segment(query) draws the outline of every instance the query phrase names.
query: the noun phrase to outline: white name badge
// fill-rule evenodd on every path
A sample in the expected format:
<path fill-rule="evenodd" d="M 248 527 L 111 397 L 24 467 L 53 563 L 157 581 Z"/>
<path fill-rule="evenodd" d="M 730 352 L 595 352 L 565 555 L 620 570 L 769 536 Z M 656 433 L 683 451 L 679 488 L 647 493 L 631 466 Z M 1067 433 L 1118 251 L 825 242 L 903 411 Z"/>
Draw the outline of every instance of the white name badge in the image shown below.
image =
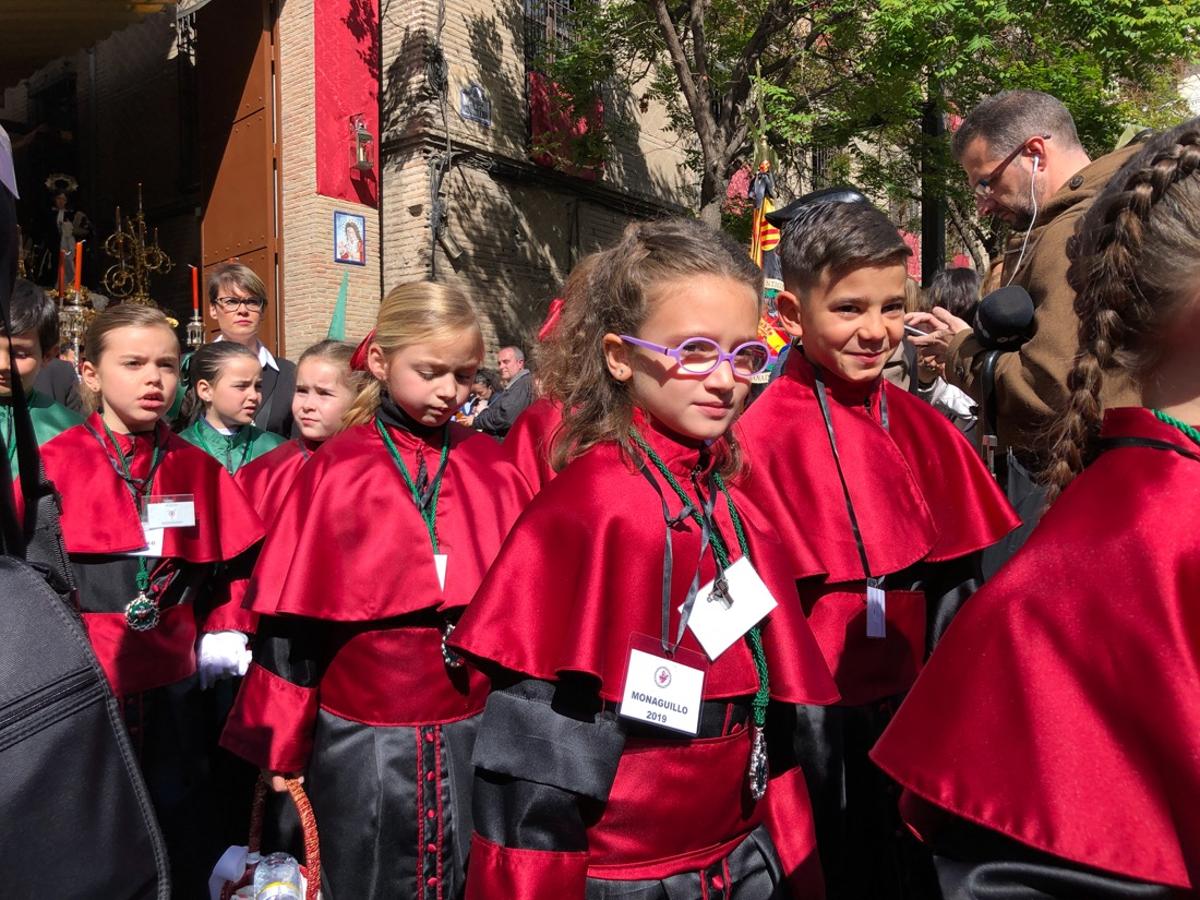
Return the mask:
<path fill-rule="evenodd" d="M 439 583 L 439 588 L 444 592 L 448 561 L 448 556 L 445 554 L 434 554 L 434 559 L 436 571 Z"/>
<path fill-rule="evenodd" d="M 163 495 L 161 496 L 152 496 L 144 503 L 142 511 L 142 521 L 145 528 L 195 527 L 195 507 L 193 495 Z"/>
<path fill-rule="evenodd" d="M 702 655 L 679 648 L 671 659 L 661 654 L 661 643 L 641 635 L 633 635 L 619 713 L 621 717 L 692 735 L 697 734 L 705 674 L 705 662 Z"/>
<path fill-rule="evenodd" d="M 711 660 L 715 660 L 775 608 L 778 604 L 748 558 L 743 556 L 725 570 L 728 601 L 712 595 L 715 582 L 711 582 L 700 588 L 693 604 L 688 626 Z"/>
<path fill-rule="evenodd" d="M 145 527 L 143 529 L 147 547 L 141 550 L 131 551 L 124 555 L 140 557 L 158 558 L 163 556 L 164 537 L 165 529 Z"/>

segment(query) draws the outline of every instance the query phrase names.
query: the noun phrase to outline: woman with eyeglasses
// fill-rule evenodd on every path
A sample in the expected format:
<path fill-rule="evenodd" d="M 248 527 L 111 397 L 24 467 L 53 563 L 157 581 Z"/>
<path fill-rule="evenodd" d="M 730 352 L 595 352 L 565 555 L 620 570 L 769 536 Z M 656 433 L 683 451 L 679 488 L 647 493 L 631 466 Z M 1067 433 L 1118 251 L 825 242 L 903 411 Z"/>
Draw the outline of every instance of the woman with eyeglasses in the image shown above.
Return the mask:
<path fill-rule="evenodd" d="M 218 333 L 212 341 L 230 341 L 245 346 L 257 356 L 262 367 L 262 398 L 253 423 L 256 427 L 288 438 L 293 436 L 294 426 L 291 407 L 296 384 L 296 365 L 289 360 L 277 357 L 262 343 L 259 336 L 267 303 L 267 292 L 264 283 L 252 269 L 239 263 L 224 263 L 214 268 L 208 280 L 207 292 L 209 300 L 208 317 L 215 323 Z M 182 397 L 181 391 L 168 417 L 173 420 L 178 414 Z M 182 361 L 185 373 L 190 361 L 190 354 Z"/>
<path fill-rule="evenodd" d="M 834 701 L 837 692 L 772 542 L 731 500 L 726 482 L 739 476 L 740 451 L 728 431 L 745 404 L 751 377 L 765 369 L 769 350 L 757 337 L 763 275 L 739 245 L 695 221 L 633 223 L 616 245 L 581 265 L 566 284 L 561 320 L 540 356 L 547 395 L 566 412 L 551 456 L 560 474 L 542 488 L 517 522 L 447 645 L 484 669 L 493 682 L 475 745 L 474 831 L 465 897 L 602 900 L 815 898 L 822 895 L 805 781 L 793 762 L 765 751 L 774 738 L 789 739 L 767 716 L 768 705 Z"/>

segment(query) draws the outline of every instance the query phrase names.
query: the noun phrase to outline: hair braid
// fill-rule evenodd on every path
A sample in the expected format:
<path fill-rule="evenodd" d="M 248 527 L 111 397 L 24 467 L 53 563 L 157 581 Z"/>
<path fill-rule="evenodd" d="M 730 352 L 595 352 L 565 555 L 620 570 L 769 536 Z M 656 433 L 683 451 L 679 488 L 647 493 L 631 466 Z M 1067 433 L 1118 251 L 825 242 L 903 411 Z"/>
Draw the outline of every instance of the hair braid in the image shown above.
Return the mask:
<path fill-rule="evenodd" d="M 1186 288 L 1185 266 L 1196 268 L 1195 254 L 1200 214 L 1196 201 L 1173 189 L 1200 171 L 1200 120 L 1193 120 L 1151 142 L 1117 174 L 1078 225 L 1067 249 L 1070 265 L 1067 278 L 1077 293 L 1074 307 L 1079 320 L 1079 350 L 1067 379 L 1069 397 L 1065 412 L 1049 430 L 1051 459 L 1043 474 L 1054 498 L 1092 459 L 1102 417 L 1101 394 L 1106 374 L 1116 368 L 1141 376 L 1153 365 L 1159 342 L 1155 339 Z M 1180 263 L 1180 255 L 1193 257 Z"/>

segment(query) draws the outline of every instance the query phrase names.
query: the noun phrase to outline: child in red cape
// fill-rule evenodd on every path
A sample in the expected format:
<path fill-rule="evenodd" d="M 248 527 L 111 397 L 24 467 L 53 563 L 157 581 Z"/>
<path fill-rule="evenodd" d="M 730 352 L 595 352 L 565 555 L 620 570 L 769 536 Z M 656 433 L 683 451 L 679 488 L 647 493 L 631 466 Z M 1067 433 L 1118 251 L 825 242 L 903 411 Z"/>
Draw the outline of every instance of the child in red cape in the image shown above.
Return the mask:
<path fill-rule="evenodd" d="M 1200 118 L 1152 140 L 1119 171 L 1080 223 L 1069 251 L 1082 346 L 1070 376 L 1070 402 L 1051 438 L 1055 459 L 1048 471 L 1050 483 L 1065 488 L 1020 552 L 961 612 L 873 753 L 873 759 L 906 788 L 902 804 L 907 820 L 933 847 L 947 897 L 1085 897 L 1092 899 L 1200 897 L 1200 662 L 1197 643 L 1200 584 L 1200 371 L 1195 343 L 1200 314 Z M 1141 386 L 1145 407 L 1099 410 L 1104 379 L 1128 373 Z"/>
<path fill-rule="evenodd" d="M 797 341 L 780 376 L 751 407 L 737 425 L 751 472 L 742 489 L 789 551 L 809 624 L 837 681 L 842 700 L 835 707 L 797 706 L 794 742 L 808 780 L 830 898 L 924 897 L 937 888 L 931 862 L 916 841 L 901 839 L 894 787 L 871 766 L 866 756 L 952 616 L 978 584 L 978 554 L 1018 524 L 1015 516 L 967 440 L 930 406 L 881 378 L 885 362 L 902 340 L 908 249 L 894 225 L 870 203 L 822 202 L 802 206 L 783 230 L 779 248 L 785 288 L 776 299 L 783 327 Z M 814 557 L 821 576 L 807 578 Z"/>
<path fill-rule="evenodd" d="M 320 833 L 324 885 L 334 898 L 442 898 L 460 893 L 471 825 L 472 746 L 487 691 L 486 679 L 445 648 L 445 638 L 467 604 L 528 494 L 494 441 L 449 421 L 465 399 L 484 354 L 477 314 L 461 290 L 422 281 L 391 290 L 379 309 L 377 326 L 355 357 L 372 375 L 346 416 L 347 430 L 329 440 L 301 469 L 269 532 L 252 578 L 247 603 L 262 616 L 253 661 L 222 738 L 222 744 L 273 775 L 304 772 Z"/>
<path fill-rule="evenodd" d="M 98 411 L 42 446 L 44 470 L 62 497 L 62 533 L 78 589 L 79 608 L 95 652 L 122 707 L 171 856 L 173 897 L 207 897 L 207 873 L 224 847 L 215 800 L 220 792 L 208 777 L 208 746 L 203 733 L 203 701 L 197 685 L 197 657 L 210 656 L 209 643 L 231 633 L 244 634 L 252 627 L 252 616 L 229 600 L 229 573 L 262 537 L 262 525 L 219 462 L 171 433 L 162 420 L 178 378 L 180 345 L 164 314 L 155 308 L 126 304 L 108 308 L 97 317 L 86 335 L 82 382 Z M 210 667 L 205 670 L 212 680 L 237 673 Z"/>
<path fill-rule="evenodd" d="M 675 220 L 631 225 L 619 243 L 588 263 L 589 277 L 572 279 L 559 324 L 540 366 L 549 395 L 568 411 L 553 454 L 560 473 L 530 502 L 449 643 L 488 671 L 493 681 L 475 750 L 475 830 L 467 886 L 467 898 L 734 898 L 821 897 L 821 886 L 803 778 L 791 759 L 790 734 L 776 732 L 766 715 L 771 703 L 830 703 L 837 695 L 773 542 L 735 507 L 724 482 L 738 473 L 739 450 L 725 435 L 747 396 L 750 377 L 767 366 L 768 350 L 756 338 L 762 277 L 739 246 L 697 222 Z M 702 649 L 695 630 L 702 621 L 728 641 Z"/>
<path fill-rule="evenodd" d="M 292 401 L 292 418 L 301 434 L 237 470 L 235 480 L 265 523 L 273 521 L 300 468 L 324 442 L 341 430 L 344 418 L 365 382 L 366 372 L 350 368 L 355 346 L 338 340 L 325 340 L 311 346 L 303 352 L 297 363 L 296 386 Z"/>

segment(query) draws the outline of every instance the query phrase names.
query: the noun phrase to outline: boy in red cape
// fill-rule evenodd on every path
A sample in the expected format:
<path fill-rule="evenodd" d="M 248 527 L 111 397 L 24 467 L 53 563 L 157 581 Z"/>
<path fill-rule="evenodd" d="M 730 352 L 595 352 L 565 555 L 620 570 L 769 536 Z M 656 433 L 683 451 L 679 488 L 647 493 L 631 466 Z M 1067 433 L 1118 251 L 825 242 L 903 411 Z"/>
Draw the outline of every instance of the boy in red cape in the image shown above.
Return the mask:
<path fill-rule="evenodd" d="M 873 768 L 866 756 L 954 613 L 978 585 L 978 553 L 1017 525 L 1016 517 L 966 439 L 931 407 L 881 379 L 884 364 L 903 337 L 907 247 L 892 223 L 868 202 L 832 202 L 803 205 L 784 229 L 780 248 L 785 290 L 776 297 L 783 327 L 798 342 L 781 375 L 739 421 L 750 472 L 742 490 L 787 546 L 808 620 L 835 677 L 842 698 L 838 706 L 796 706 L 795 743 L 809 786 L 830 898 L 936 897 L 934 873 L 927 855 L 911 840 L 899 839 L 894 785 Z M 825 575 L 807 578 L 813 556 Z"/>

